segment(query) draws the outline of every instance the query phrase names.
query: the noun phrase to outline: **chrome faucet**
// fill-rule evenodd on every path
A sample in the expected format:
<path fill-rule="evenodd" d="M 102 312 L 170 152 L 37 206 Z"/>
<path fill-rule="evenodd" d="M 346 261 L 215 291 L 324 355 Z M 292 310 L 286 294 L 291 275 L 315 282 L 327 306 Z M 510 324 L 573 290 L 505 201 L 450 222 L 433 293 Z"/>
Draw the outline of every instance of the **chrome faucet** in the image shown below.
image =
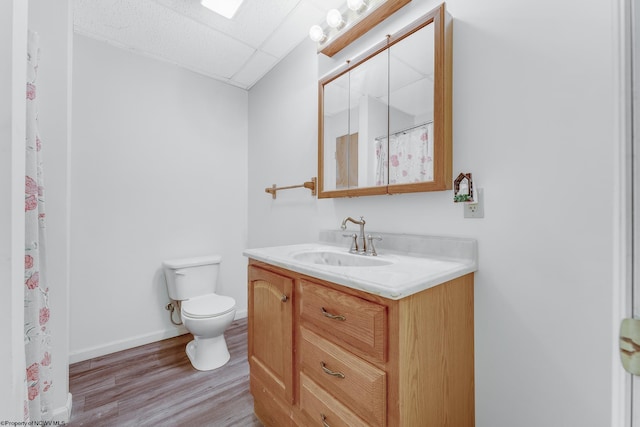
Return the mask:
<path fill-rule="evenodd" d="M 353 217 L 348 217 L 343 220 L 341 225 L 341 229 L 344 230 L 346 229 L 346 222 L 349 221 L 360 226 L 360 230 L 359 235 L 355 240 L 355 244 L 351 250 L 353 252 L 365 254 L 367 253 L 367 246 L 366 239 L 364 231 L 365 221 L 363 217 L 361 216 L 359 221 L 352 218 Z M 360 251 L 358 244 L 359 239 L 362 243 Z"/>

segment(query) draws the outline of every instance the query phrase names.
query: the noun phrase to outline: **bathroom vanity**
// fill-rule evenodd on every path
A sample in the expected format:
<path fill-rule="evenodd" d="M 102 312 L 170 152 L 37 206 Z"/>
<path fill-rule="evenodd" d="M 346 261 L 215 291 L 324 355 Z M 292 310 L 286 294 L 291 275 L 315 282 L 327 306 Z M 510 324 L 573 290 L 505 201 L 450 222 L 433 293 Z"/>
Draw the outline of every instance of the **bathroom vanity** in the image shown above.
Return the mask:
<path fill-rule="evenodd" d="M 336 242 L 344 240 L 339 232 L 323 232 L 322 243 L 246 250 L 248 259 L 248 322 L 250 381 L 256 414 L 266 426 L 474 426 L 473 272 L 477 269 L 476 241 L 463 239 L 383 234 L 378 257 L 349 254 L 347 249 Z"/>

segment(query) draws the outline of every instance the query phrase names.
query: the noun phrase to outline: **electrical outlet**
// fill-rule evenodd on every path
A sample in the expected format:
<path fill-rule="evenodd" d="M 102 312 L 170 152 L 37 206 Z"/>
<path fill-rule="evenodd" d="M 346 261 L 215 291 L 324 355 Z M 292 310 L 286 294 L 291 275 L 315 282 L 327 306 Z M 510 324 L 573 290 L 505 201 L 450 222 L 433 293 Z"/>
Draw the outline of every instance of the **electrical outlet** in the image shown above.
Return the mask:
<path fill-rule="evenodd" d="M 477 203 L 464 203 L 464 218 L 484 218 L 484 204 L 483 189 L 477 189 L 478 200 Z"/>

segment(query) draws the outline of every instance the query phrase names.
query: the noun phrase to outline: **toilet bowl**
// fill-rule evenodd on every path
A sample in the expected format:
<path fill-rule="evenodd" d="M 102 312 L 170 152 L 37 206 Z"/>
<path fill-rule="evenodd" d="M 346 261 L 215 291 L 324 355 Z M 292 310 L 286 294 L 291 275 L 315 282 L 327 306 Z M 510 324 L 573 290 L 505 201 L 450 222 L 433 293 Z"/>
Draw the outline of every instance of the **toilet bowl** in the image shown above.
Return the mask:
<path fill-rule="evenodd" d="M 168 294 L 171 299 L 179 302 L 180 315 L 183 325 L 195 338 L 186 345 L 186 353 L 194 368 L 198 370 L 206 371 L 218 368 L 227 363 L 230 357 L 224 336 L 225 331 L 235 318 L 235 300 L 230 297 L 216 294 L 217 278 L 221 258 L 217 256 L 208 256 L 167 261 L 163 262 Z"/>
<path fill-rule="evenodd" d="M 204 371 L 218 368 L 227 363 L 230 357 L 224 336 L 225 330 L 231 325 L 235 315 L 235 300 L 231 297 L 210 294 L 183 301 L 181 305 L 181 318 L 184 326 L 195 338 L 186 345 L 186 353 L 195 369 Z"/>

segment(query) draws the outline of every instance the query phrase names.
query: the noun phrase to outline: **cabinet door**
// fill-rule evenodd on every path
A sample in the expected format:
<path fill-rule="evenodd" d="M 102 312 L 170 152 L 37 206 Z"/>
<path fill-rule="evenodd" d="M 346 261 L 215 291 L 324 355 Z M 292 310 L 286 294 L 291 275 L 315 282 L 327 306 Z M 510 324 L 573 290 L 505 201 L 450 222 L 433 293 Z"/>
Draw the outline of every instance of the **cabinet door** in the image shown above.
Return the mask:
<path fill-rule="evenodd" d="M 248 313 L 248 353 L 252 381 L 255 377 L 270 394 L 289 403 L 293 403 L 293 342 L 293 303 L 292 299 L 293 279 L 258 268 L 254 266 L 249 266 Z"/>

